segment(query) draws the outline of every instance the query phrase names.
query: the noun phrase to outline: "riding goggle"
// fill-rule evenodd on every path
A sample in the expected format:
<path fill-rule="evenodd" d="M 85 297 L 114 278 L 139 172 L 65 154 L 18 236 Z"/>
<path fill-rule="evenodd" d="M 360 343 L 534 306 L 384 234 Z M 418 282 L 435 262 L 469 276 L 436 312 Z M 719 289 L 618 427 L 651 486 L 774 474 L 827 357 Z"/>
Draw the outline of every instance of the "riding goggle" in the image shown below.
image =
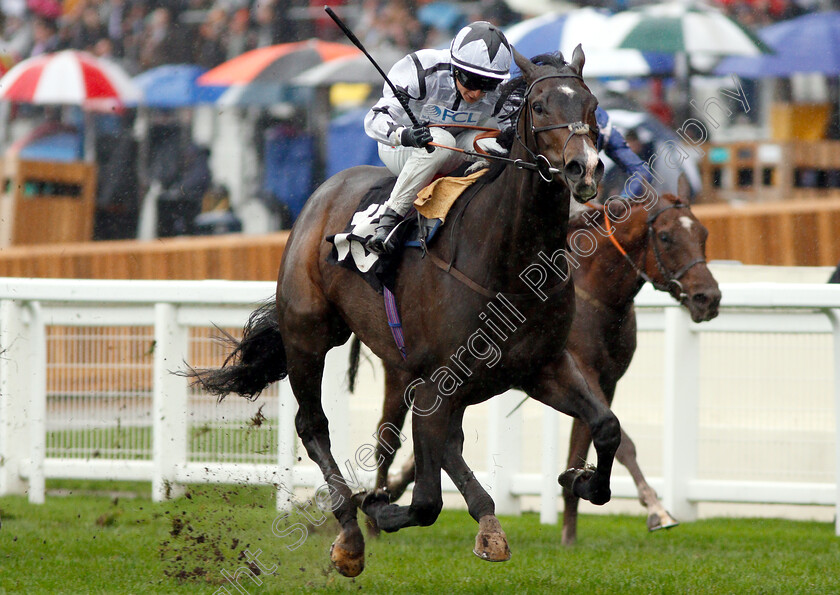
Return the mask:
<path fill-rule="evenodd" d="M 489 77 L 485 77 L 455 68 L 453 74 L 457 81 L 467 90 L 487 92 L 495 90 L 501 81 L 497 79 Z"/>

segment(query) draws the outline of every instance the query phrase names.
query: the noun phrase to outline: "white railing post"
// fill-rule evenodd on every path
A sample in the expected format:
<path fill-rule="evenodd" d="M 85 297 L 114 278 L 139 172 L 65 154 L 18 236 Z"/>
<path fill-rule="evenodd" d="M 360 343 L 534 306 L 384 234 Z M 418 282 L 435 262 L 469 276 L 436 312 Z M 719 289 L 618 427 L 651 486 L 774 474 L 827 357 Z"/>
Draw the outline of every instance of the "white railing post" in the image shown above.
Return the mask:
<path fill-rule="evenodd" d="M 513 477 L 519 471 L 521 464 L 522 420 L 521 408 L 517 407 L 525 397 L 523 393 L 512 390 L 488 400 L 488 445 L 487 472 L 490 484 L 489 494 L 494 499 L 496 514 L 519 515 L 521 511 L 519 497 L 511 493 Z"/>
<path fill-rule="evenodd" d="M 277 510 L 283 512 L 291 511 L 293 507 L 292 497 L 289 495 L 294 492 L 294 468 L 296 464 L 296 450 L 297 436 L 295 426 L 295 417 L 297 410 L 297 406 L 289 381 L 285 380 L 279 384 L 278 395 L 278 469 Z"/>
<path fill-rule="evenodd" d="M 39 302 L 29 302 L 30 317 L 31 357 L 30 364 L 32 372 L 30 376 L 30 391 L 29 432 L 31 464 L 29 471 L 29 485 L 28 498 L 30 503 L 42 505 L 45 501 L 45 477 L 46 433 L 47 366 L 46 327 L 41 308 Z"/>
<path fill-rule="evenodd" d="M 157 303 L 155 307 L 155 338 L 153 372 L 153 411 L 152 438 L 153 460 L 152 499 L 157 502 L 176 496 L 179 490 L 175 483 L 178 468 L 185 466 L 187 459 L 187 417 L 188 405 L 187 398 L 188 390 L 187 379 L 171 373 L 183 367 L 183 362 L 188 360 L 188 329 L 177 322 L 177 306 L 167 303 Z"/>
<path fill-rule="evenodd" d="M 681 520 L 689 521 L 697 519 L 697 505 L 689 499 L 689 482 L 696 478 L 698 449 L 699 373 L 699 336 L 692 331 L 689 312 L 680 307 L 665 307 L 664 419 L 663 440 L 663 468 L 664 482 L 663 499 L 665 507 Z"/>
<path fill-rule="evenodd" d="M 835 421 L 835 488 L 836 492 L 835 509 L 835 534 L 840 537 L 840 310 L 836 309 L 828 309 L 826 312 L 831 323 L 833 334 L 833 366 Z"/>
<path fill-rule="evenodd" d="M 559 412 L 551 408 L 544 408 L 542 420 L 543 430 L 542 450 L 541 454 L 542 460 L 541 502 L 540 509 L 540 524 L 556 525 L 558 520 L 558 497 L 560 492 L 558 478 L 560 471 L 558 464 L 559 456 L 558 448 L 559 430 Z"/>
<path fill-rule="evenodd" d="M 21 301 L 7 299 L 0 302 L 0 496 L 10 494 L 25 494 L 28 486 L 21 476 L 23 462 L 30 457 L 29 426 L 31 375 L 45 373 L 32 367 L 32 344 L 31 325 L 27 324 L 28 312 Z"/>

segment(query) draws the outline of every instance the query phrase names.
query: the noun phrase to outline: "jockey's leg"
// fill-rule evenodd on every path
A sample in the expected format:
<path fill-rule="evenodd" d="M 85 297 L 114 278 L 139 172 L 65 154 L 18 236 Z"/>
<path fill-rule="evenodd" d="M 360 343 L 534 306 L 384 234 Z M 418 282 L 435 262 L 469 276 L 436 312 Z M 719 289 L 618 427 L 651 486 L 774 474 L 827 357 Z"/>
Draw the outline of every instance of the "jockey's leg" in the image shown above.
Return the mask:
<path fill-rule="evenodd" d="M 465 160 L 461 153 L 438 148 L 430 153 L 425 148 L 395 147 L 379 144 L 379 155 L 386 167 L 398 177 L 390 198 L 385 203 L 386 209 L 382 215 L 373 236 L 368 242 L 368 248 L 375 253 L 392 253 L 396 246 L 390 242 L 390 237 L 394 229 L 410 209 L 419 191 L 430 183 L 438 173 L 449 173 Z M 452 134 L 442 128 L 432 128 L 431 132 L 435 143 L 454 147 L 458 144 Z"/>

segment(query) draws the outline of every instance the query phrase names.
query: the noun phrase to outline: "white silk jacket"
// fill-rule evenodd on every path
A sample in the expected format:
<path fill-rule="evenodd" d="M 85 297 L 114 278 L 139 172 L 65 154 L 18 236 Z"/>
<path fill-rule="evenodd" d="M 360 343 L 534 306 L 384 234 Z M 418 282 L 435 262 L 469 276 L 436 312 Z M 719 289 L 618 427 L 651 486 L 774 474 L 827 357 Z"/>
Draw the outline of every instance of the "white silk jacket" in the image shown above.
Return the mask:
<path fill-rule="evenodd" d="M 457 124 L 462 125 L 499 127 L 503 130 L 511 126 L 510 117 L 517 107 L 516 103 L 506 102 L 499 89 L 486 93 L 477 103 L 469 104 L 462 100 L 456 89 L 450 67 L 451 63 L 449 50 L 424 49 L 408 55 L 394 65 L 388 75 L 393 84 L 409 98 L 409 106 L 419 121 L 447 126 Z M 381 143 L 395 146 L 399 144 L 399 129 L 412 126 L 409 117 L 389 86 L 385 84 L 382 98 L 367 113 L 364 124 L 367 135 Z M 465 129 L 454 127 L 446 129 L 456 136 Z"/>

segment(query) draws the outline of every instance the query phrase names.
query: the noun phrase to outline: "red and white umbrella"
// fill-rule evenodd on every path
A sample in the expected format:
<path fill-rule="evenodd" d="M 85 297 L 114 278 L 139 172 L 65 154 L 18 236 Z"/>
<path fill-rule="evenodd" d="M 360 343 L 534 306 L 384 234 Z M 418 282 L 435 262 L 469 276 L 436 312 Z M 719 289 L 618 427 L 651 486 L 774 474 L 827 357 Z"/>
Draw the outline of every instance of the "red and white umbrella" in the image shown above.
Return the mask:
<path fill-rule="evenodd" d="M 85 52 L 73 49 L 33 57 L 21 62 L 9 70 L 0 80 L 0 99 L 19 102 L 46 105 L 75 105 L 96 109 L 109 109 L 127 104 L 135 104 L 142 99 L 142 90 L 121 67 L 114 63 Z"/>

